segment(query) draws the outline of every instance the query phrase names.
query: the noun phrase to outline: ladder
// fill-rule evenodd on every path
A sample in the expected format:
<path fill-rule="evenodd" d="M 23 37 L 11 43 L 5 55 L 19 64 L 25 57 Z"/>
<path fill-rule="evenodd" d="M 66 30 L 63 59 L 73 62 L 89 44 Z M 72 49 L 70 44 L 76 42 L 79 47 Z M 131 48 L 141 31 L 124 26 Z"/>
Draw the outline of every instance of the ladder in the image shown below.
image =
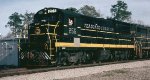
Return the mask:
<path fill-rule="evenodd" d="M 47 31 L 48 35 L 47 33 L 49 41 L 50 44 L 49 45 L 49 52 L 50 56 L 49 54 L 50 58 L 52 64 L 56 63 L 56 56 L 55 55 L 57 51 L 57 47 L 55 47 L 55 42 L 57 42 L 57 37 L 56 30 L 57 26 L 58 28 L 59 20 L 54 27 L 53 33 L 49 33 L 49 27 L 50 27 L 52 26 L 48 26 Z"/>

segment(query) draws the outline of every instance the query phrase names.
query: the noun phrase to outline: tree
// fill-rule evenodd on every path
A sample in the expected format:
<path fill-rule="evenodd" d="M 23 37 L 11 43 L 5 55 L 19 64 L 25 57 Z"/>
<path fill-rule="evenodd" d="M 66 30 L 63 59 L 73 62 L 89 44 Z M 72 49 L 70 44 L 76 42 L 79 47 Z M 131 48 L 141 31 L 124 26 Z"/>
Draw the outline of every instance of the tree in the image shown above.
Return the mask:
<path fill-rule="evenodd" d="M 65 10 L 70 11 L 77 13 L 79 13 L 78 9 L 77 9 L 73 7 L 68 7 L 70 8 L 66 8 Z"/>
<path fill-rule="evenodd" d="M 113 7 L 110 9 L 112 16 L 113 19 L 120 21 L 127 21 L 131 19 L 131 17 L 132 13 L 129 11 L 127 11 L 128 6 L 127 5 L 125 2 L 119 0 L 118 2 L 117 0 L 117 4 L 111 6 Z"/>
<path fill-rule="evenodd" d="M 21 17 L 21 14 L 20 14 L 16 12 L 14 13 L 10 16 L 9 15 L 9 20 L 6 26 L 4 27 L 9 27 L 14 35 L 17 35 L 20 31 L 21 33 L 22 25 L 22 21 L 20 17 Z"/>
<path fill-rule="evenodd" d="M 28 28 L 31 23 L 32 23 L 34 15 L 34 13 L 30 13 L 26 12 L 23 16 L 22 14 L 21 17 L 23 23 L 22 27 L 23 25 L 22 31 L 21 35 L 22 33 L 22 37 L 27 37 L 28 35 Z"/>
<path fill-rule="evenodd" d="M 137 23 L 141 25 L 144 25 L 144 22 L 141 20 L 137 20 Z"/>
<path fill-rule="evenodd" d="M 13 35 L 10 31 L 8 34 L 7 32 L 7 35 L 3 37 L 3 39 L 7 39 L 10 38 L 10 39 L 15 37 Z"/>
<path fill-rule="evenodd" d="M 33 19 L 34 13 L 30 13 L 26 12 L 25 14 L 20 14 L 16 12 L 14 13 L 10 16 L 9 17 L 9 21 L 8 21 L 6 26 L 4 27 L 9 27 L 12 32 L 14 36 L 20 35 L 20 37 L 24 37 L 22 36 L 25 35 L 27 36 L 27 30 L 29 25 L 32 21 Z"/>
<path fill-rule="evenodd" d="M 96 7 L 85 5 L 79 9 L 79 13 L 87 16 L 96 17 L 100 17 L 100 13 L 97 12 L 95 8 Z"/>

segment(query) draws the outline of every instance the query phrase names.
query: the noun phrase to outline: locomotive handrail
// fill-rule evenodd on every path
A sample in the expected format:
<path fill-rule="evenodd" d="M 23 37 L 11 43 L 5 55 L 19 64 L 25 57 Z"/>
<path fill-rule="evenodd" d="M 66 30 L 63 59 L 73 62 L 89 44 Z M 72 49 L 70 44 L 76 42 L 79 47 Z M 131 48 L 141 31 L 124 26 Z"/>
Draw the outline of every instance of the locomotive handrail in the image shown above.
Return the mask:
<path fill-rule="evenodd" d="M 54 27 L 58 25 L 50 24 L 44 24 L 49 27 L 50 26 Z"/>
<path fill-rule="evenodd" d="M 55 35 L 56 33 L 56 28 L 57 28 L 60 21 L 57 21 L 56 25 L 54 29 L 54 33 Z M 57 41 L 56 34 L 55 37 L 56 42 L 57 44 Z M 57 46 L 56 48 L 56 53 L 57 51 Z"/>
<path fill-rule="evenodd" d="M 48 23 L 48 25 L 47 23 L 48 28 L 46 28 L 47 31 L 46 35 L 47 34 L 49 39 L 50 45 L 49 43 L 50 49 L 50 57 L 52 54 L 52 43 L 51 45 L 52 41 L 50 35 L 54 35 L 55 37 L 56 42 L 57 42 L 56 35 L 57 35 L 56 32 L 56 28 L 57 28 L 60 21 L 57 21 L 56 25 L 52 25 Z M 54 27 L 54 33 L 49 33 L 49 27 L 52 26 Z M 57 52 L 57 47 L 56 50 Z"/>
<path fill-rule="evenodd" d="M 92 38 L 105 39 L 109 39 L 118 40 L 122 41 L 120 40 L 128 41 L 132 41 L 129 39 L 125 39 L 121 38 L 123 39 L 119 38 L 120 39 L 110 38 L 100 37 L 88 36 L 84 36 L 80 35 L 80 37 L 88 38 Z"/>
<path fill-rule="evenodd" d="M 42 33 L 40 34 L 29 34 L 32 35 L 43 35 L 47 34 L 52 35 L 56 35 L 58 34 L 50 33 Z"/>
<path fill-rule="evenodd" d="M 45 33 L 41 33 L 39 34 L 29 34 L 32 35 L 45 35 Z"/>
<path fill-rule="evenodd" d="M 56 26 L 57 28 L 60 21 L 57 21 L 56 25 L 54 29 L 54 35 L 56 32 Z"/>
<path fill-rule="evenodd" d="M 56 36 L 58 34 L 50 33 L 45 33 L 48 34 Z"/>

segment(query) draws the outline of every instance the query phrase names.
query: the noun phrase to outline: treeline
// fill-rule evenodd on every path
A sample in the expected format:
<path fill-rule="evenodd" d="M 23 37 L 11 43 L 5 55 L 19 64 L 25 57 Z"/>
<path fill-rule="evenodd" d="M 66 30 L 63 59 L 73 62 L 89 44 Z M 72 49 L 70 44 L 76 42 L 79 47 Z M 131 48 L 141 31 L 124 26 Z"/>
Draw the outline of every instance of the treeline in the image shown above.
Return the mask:
<path fill-rule="evenodd" d="M 33 18 L 33 17 L 35 13 L 27 12 L 25 14 L 21 14 L 17 12 L 15 12 L 9 16 L 9 20 L 5 27 L 9 27 L 11 31 L 6 37 L 7 38 L 12 36 L 13 34 L 16 38 L 17 35 L 20 35 L 20 37 L 26 37 L 27 35 L 27 30 L 30 24 L 31 22 L 32 24 Z M 128 7 L 126 3 L 124 1 L 118 0 L 116 4 L 112 5 L 110 10 L 111 16 L 106 17 L 109 18 L 120 21 L 131 22 L 131 15 L 132 15 L 131 11 L 128 11 Z M 88 16 L 95 17 L 101 17 L 102 19 L 103 15 L 101 13 L 96 10 L 94 6 L 86 5 L 85 5 L 79 9 L 77 9 L 73 7 L 66 8 L 65 10 L 73 11 L 74 12 Z"/>

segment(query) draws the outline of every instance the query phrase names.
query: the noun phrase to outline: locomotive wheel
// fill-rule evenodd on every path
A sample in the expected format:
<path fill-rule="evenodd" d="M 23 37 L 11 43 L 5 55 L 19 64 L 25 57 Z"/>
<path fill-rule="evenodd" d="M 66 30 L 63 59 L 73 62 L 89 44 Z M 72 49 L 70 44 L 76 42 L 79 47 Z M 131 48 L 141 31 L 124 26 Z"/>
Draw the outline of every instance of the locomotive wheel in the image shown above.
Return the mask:
<path fill-rule="evenodd" d="M 113 59 L 113 54 L 110 54 L 109 61 L 112 61 Z"/>
<path fill-rule="evenodd" d="M 59 61 L 58 65 L 63 66 L 69 65 L 68 58 L 69 57 L 67 52 L 63 52 L 59 54 L 60 61 Z"/>
<path fill-rule="evenodd" d="M 91 63 L 92 61 L 92 55 L 90 53 L 86 53 L 86 58 L 85 62 L 87 63 Z"/>

